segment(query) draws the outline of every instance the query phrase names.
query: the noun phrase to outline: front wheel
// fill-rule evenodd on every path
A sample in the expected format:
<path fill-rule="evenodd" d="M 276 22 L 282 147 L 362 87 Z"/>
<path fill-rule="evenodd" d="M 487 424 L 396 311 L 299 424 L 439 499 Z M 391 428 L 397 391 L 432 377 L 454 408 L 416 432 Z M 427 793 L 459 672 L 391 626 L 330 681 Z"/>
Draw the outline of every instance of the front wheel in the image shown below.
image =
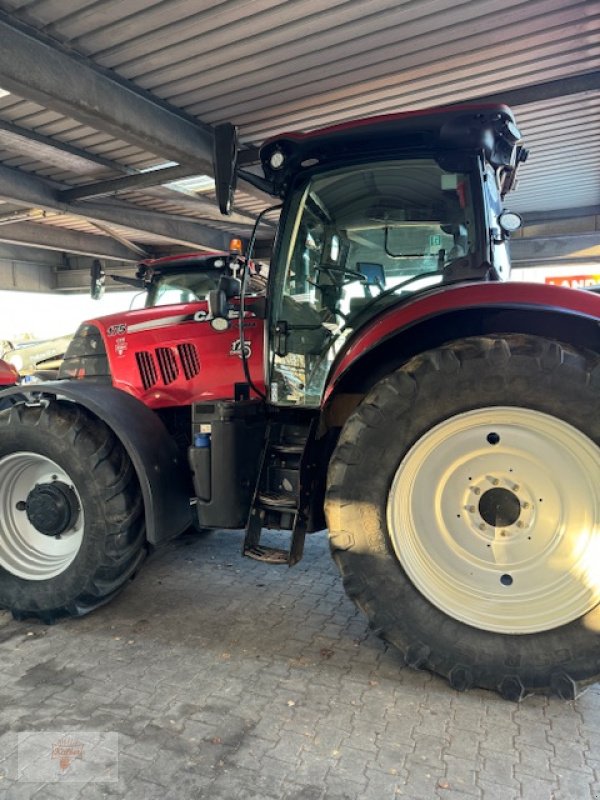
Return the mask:
<path fill-rule="evenodd" d="M 418 356 L 375 386 L 346 424 L 330 466 L 326 509 L 333 553 L 351 598 L 366 612 L 374 626 L 403 652 L 406 663 L 444 675 L 457 690 L 475 686 L 496 689 L 507 698 L 520 699 L 528 692 L 554 692 L 567 698 L 600 675 L 600 422 L 600 364 L 597 356 L 530 335 L 464 339 Z"/>
<path fill-rule="evenodd" d="M 49 400 L 37 405 L 16 404 L 0 413 L 0 607 L 10 610 L 17 618 L 36 617 L 48 622 L 65 615 L 80 616 L 109 601 L 136 572 L 145 555 L 145 532 L 143 508 L 137 478 L 126 452 L 108 427 L 72 402 Z"/>

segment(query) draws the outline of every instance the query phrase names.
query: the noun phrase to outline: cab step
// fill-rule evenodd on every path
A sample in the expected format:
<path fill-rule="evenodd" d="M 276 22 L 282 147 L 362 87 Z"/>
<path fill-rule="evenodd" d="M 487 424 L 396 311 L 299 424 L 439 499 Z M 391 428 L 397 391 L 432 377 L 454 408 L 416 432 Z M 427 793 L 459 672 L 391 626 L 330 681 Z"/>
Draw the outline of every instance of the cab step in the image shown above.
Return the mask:
<path fill-rule="evenodd" d="M 302 558 L 310 504 L 310 489 L 313 466 L 306 462 L 307 445 L 315 435 L 316 421 L 314 417 L 303 424 L 275 422 L 268 423 L 257 483 L 248 519 L 242 554 L 265 563 L 294 565 Z M 261 535 L 264 528 L 292 532 L 289 549 L 267 547 L 260 544 Z"/>
<path fill-rule="evenodd" d="M 258 545 L 253 547 L 249 547 L 244 551 L 244 555 L 252 559 L 266 563 L 275 564 L 287 564 L 289 561 L 289 550 Z"/>

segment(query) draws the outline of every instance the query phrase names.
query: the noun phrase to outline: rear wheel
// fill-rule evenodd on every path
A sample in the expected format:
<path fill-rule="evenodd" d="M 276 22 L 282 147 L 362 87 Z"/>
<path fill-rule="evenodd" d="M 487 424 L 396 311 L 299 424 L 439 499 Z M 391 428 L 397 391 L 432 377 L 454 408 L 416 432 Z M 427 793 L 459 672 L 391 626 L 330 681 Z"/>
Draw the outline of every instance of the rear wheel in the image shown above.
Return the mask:
<path fill-rule="evenodd" d="M 535 337 L 509 335 L 462 340 L 419 356 L 375 386 L 345 426 L 330 466 L 326 508 L 333 552 L 349 594 L 386 638 L 401 649 L 407 664 L 442 674 L 457 690 L 477 686 L 499 690 L 506 698 L 519 699 L 529 691 L 554 692 L 567 698 L 600 674 L 600 489 L 600 367 L 596 356 Z"/>
<path fill-rule="evenodd" d="M 145 535 L 143 509 L 138 482 L 128 456 L 108 427 L 73 403 L 53 400 L 41 405 L 31 406 L 19 403 L 0 413 L 0 607 L 10 609 L 16 617 L 36 616 L 49 622 L 61 615 L 80 616 L 109 601 L 136 572 L 145 555 Z"/>

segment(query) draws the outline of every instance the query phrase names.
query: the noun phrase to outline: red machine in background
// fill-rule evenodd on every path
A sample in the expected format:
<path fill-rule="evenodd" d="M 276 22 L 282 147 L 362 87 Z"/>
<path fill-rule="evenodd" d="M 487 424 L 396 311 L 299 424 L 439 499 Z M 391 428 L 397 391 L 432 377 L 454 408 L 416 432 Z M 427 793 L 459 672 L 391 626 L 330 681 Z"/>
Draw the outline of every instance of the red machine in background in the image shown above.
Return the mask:
<path fill-rule="evenodd" d="M 11 386 L 17 383 L 19 379 L 19 374 L 14 366 L 0 359 L 0 387 L 6 387 Z"/>
<path fill-rule="evenodd" d="M 442 674 L 456 690 L 481 685 L 516 701 L 529 692 L 553 692 L 568 699 L 600 674 L 598 547 L 600 532 L 600 299 L 595 293 L 510 282 L 509 236 L 521 223 L 503 204 L 526 153 L 512 113 L 503 105 L 479 105 L 391 115 L 268 140 L 256 156 L 262 175 L 237 168 L 235 130 L 230 124 L 217 128 L 215 178 L 221 210 L 230 211 L 237 176 L 282 202 L 266 297 L 251 290 L 248 265 L 235 262 L 202 297 L 177 294 L 177 303 L 86 321 L 68 349 L 59 382 L 3 391 L 12 407 L 0 413 L 0 602 L 16 616 L 46 619 L 82 614 L 108 601 L 137 572 L 147 550 L 179 534 L 194 519 L 199 527 L 245 528 L 244 554 L 268 563 L 293 565 L 301 558 L 305 534 L 328 527 L 333 554 L 349 596 L 367 615 L 371 625 L 400 650 L 406 664 Z M 283 532 L 279 549 L 260 543 L 264 527 Z M 146 265 L 163 282 L 167 262 Z"/>

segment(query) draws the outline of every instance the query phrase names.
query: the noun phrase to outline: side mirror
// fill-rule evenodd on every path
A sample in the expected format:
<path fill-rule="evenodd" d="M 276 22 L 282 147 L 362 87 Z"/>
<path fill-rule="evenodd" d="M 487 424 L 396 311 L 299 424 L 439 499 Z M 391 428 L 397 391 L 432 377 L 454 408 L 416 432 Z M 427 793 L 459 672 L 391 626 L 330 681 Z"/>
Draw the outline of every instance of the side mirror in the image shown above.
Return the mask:
<path fill-rule="evenodd" d="M 240 279 L 228 276 L 221 276 L 219 280 L 218 289 L 222 290 L 228 300 L 234 297 L 238 297 L 241 293 L 241 281 Z"/>
<path fill-rule="evenodd" d="M 234 195 L 237 181 L 237 170 L 238 148 L 237 128 L 230 123 L 223 123 L 216 126 L 214 130 L 213 162 L 216 196 L 221 214 L 230 215 L 233 210 Z"/>
<path fill-rule="evenodd" d="M 101 299 L 104 293 L 105 285 L 105 274 L 103 266 L 100 260 L 94 258 L 90 271 L 90 294 L 92 299 L 97 300 Z"/>
<path fill-rule="evenodd" d="M 213 329 L 219 331 L 226 330 L 229 326 L 229 299 L 240 295 L 241 291 L 241 280 L 227 276 L 221 276 L 219 280 L 218 288 L 209 292 L 207 299 L 210 322 Z"/>
<path fill-rule="evenodd" d="M 229 308 L 226 294 L 223 289 L 219 288 L 214 290 L 209 291 L 207 301 L 211 327 L 217 331 L 225 331 L 229 326 L 228 314 Z"/>

